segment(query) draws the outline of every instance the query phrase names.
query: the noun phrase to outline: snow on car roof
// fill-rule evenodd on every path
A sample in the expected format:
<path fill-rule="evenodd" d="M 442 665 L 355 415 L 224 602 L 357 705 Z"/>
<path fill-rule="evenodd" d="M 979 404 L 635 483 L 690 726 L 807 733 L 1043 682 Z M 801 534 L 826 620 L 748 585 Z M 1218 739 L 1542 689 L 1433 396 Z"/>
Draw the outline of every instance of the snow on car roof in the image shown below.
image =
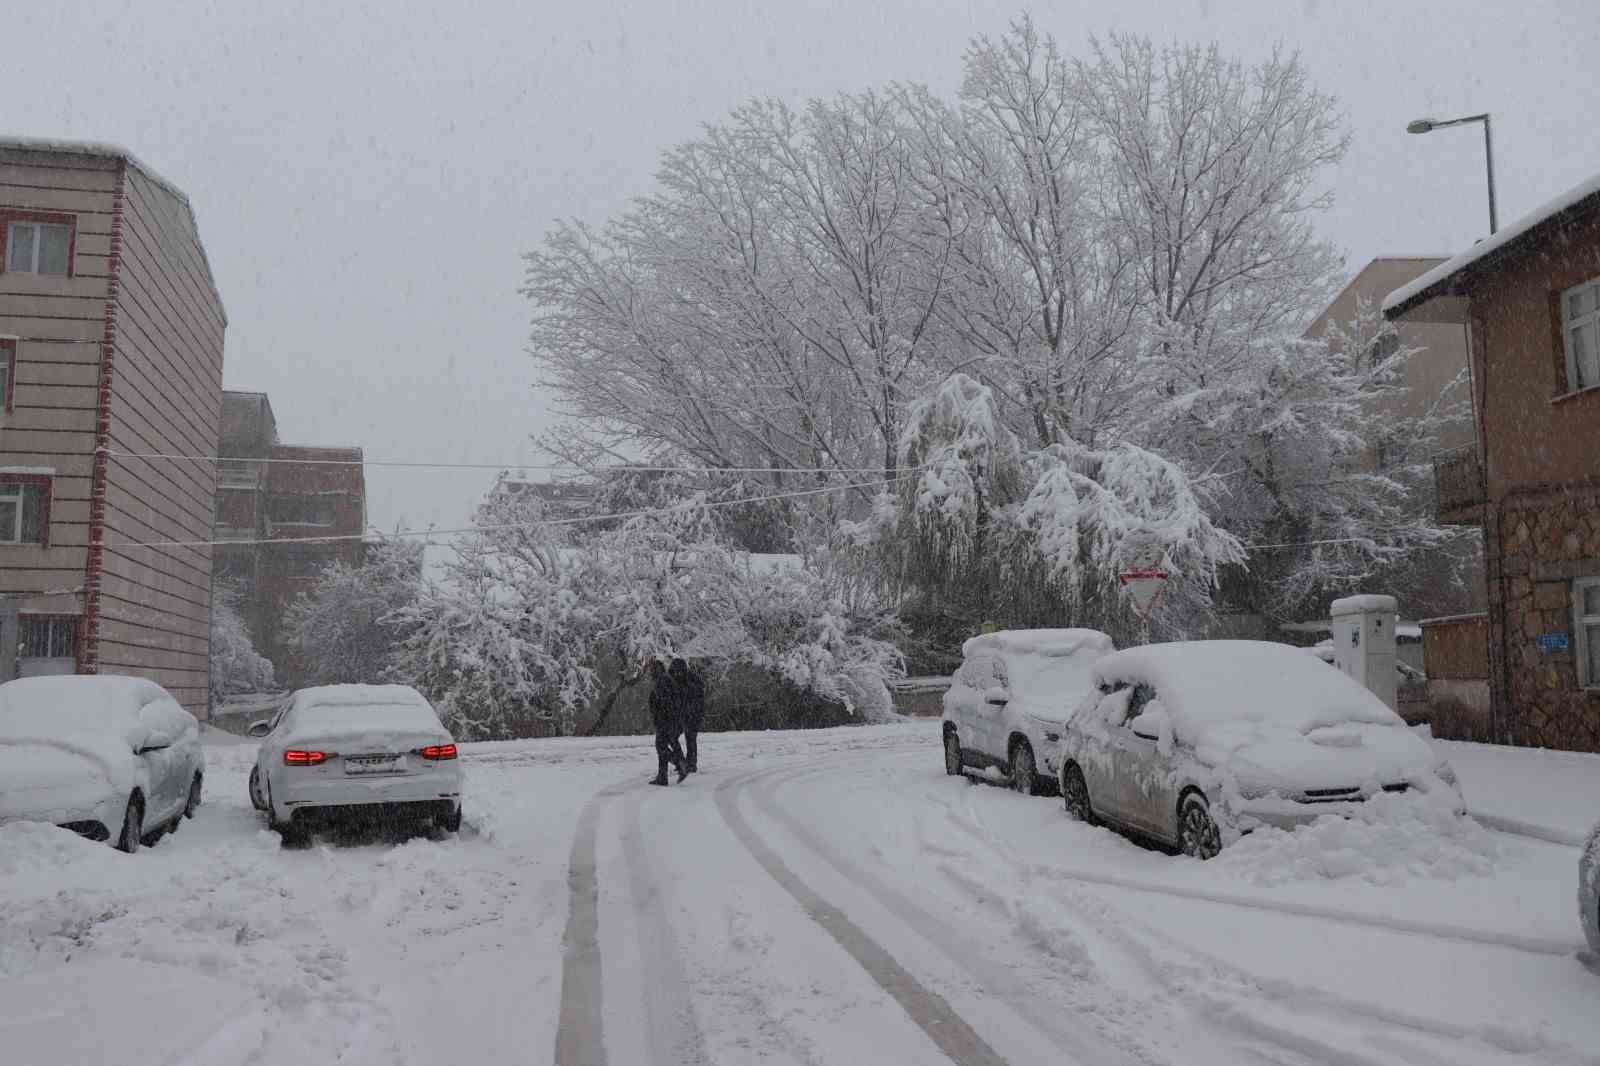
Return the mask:
<path fill-rule="evenodd" d="M 414 689 L 401 685 L 363 685 L 349 684 L 317 687 L 301 690 L 295 694 L 290 711 L 293 735 L 314 735 L 323 739 L 364 736 L 399 731 L 438 734 L 444 730 L 431 705 Z"/>
<path fill-rule="evenodd" d="M 59 737 L 78 734 L 119 735 L 131 746 L 138 747 L 150 730 L 182 711 L 168 692 L 156 683 L 144 678 L 107 675 L 69 675 L 20 679 L 0 685 L 0 736 L 23 737 Z"/>
<path fill-rule="evenodd" d="M 963 646 L 963 655 L 969 655 L 979 651 L 993 651 L 1005 653 L 1033 654 L 1055 657 L 1067 657 L 1086 650 L 1109 652 L 1115 648 L 1110 636 L 1097 630 L 1076 628 L 1054 629 L 1033 629 L 1001 631 L 978 635 L 967 640 Z"/>
<path fill-rule="evenodd" d="M 1300 648 L 1270 642 L 1217 640 L 1146 645 L 1117 652 L 1099 661 L 1093 670 L 1097 683 L 1124 681 L 1151 683 L 1161 704 L 1172 714 L 1179 736 L 1196 737 L 1219 725 L 1255 723 L 1304 734 L 1320 727 L 1350 723 L 1403 725 L 1399 716 L 1359 683 Z"/>

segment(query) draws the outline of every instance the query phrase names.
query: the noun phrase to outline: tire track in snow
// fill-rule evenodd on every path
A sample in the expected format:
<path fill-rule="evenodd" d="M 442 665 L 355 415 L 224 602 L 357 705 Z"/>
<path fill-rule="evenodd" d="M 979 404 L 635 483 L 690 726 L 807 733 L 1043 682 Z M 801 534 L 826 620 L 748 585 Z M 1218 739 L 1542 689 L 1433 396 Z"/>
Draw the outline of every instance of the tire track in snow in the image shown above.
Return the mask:
<path fill-rule="evenodd" d="M 753 829 L 738 810 L 736 791 L 768 776 L 789 772 L 790 767 L 741 775 L 717 784 L 714 801 L 731 830 L 766 872 L 798 902 L 807 915 L 834 939 L 903 1010 L 940 1050 L 961 1066 L 1006 1066 L 1006 1062 L 941 996 L 920 983 L 883 948 L 839 910 L 801 881 Z"/>
<path fill-rule="evenodd" d="M 643 792 L 635 792 L 626 802 L 625 826 L 621 840 L 633 907 L 635 911 L 641 959 L 644 967 L 643 990 L 649 1037 L 647 1044 L 652 1060 L 663 1066 L 702 1066 L 708 1061 L 703 1037 L 694 1012 L 687 975 L 660 889 L 660 880 L 650 874 L 642 827 Z"/>
<path fill-rule="evenodd" d="M 596 843 L 600 816 L 611 800 L 633 787 L 631 782 L 610 786 L 596 794 L 581 811 L 571 850 L 568 878 L 570 909 L 563 937 L 562 991 L 554 1053 L 554 1066 L 607 1066 L 603 1027 L 601 958 L 599 941 L 598 884 L 596 865 Z"/>
<path fill-rule="evenodd" d="M 1478 929 L 1454 924 L 1376 915 L 1317 904 L 1265 898 L 1243 893 L 1163 883 L 1072 867 L 1026 860 L 1033 871 L 1082 883 L 1227 906 L 1343 923 L 1461 943 L 1489 946 L 1538 955 L 1564 957 L 1576 954 L 1581 942 Z M 997 845 L 998 835 L 989 830 L 973 804 L 971 792 L 963 789 L 965 816 L 954 815 L 950 822 L 1007 864 L 1015 864 L 1020 859 L 1011 849 Z"/>
<path fill-rule="evenodd" d="M 983 961 L 981 946 L 952 928 L 948 919 L 938 916 L 850 860 L 776 802 L 777 790 L 802 778 L 823 773 L 828 770 L 798 769 L 763 778 L 748 790 L 761 810 L 849 881 L 869 893 L 924 940 L 976 980 L 980 988 L 1001 1001 L 1024 1022 L 1054 1044 L 1084 1062 L 1131 1061 L 1143 1055 L 1143 1048 L 1121 1046 L 1102 1030 L 1093 1041 L 1083 1038 L 1084 1018 L 1074 1018 L 1035 998 L 1026 977 Z"/>

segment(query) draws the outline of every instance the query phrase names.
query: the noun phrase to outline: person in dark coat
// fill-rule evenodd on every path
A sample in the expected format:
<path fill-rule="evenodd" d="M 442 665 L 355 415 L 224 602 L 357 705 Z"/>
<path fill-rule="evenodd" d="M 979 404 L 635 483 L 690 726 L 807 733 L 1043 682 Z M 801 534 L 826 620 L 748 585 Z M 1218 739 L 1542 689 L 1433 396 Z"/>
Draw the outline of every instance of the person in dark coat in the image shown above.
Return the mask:
<path fill-rule="evenodd" d="M 652 659 L 646 669 L 653 681 L 649 701 L 651 716 L 656 733 L 655 744 L 658 759 L 658 773 L 649 784 L 664 786 L 668 785 L 667 769 L 670 762 L 676 769 L 680 783 L 688 774 L 683 754 L 679 746 L 678 736 L 681 731 L 680 702 L 675 683 L 659 660 Z"/>
<path fill-rule="evenodd" d="M 684 659 L 675 657 L 668 671 L 669 678 L 674 684 L 678 701 L 680 725 L 684 739 L 684 752 L 687 773 L 697 772 L 697 737 L 703 721 L 705 708 L 705 686 L 699 675 L 692 670 Z"/>

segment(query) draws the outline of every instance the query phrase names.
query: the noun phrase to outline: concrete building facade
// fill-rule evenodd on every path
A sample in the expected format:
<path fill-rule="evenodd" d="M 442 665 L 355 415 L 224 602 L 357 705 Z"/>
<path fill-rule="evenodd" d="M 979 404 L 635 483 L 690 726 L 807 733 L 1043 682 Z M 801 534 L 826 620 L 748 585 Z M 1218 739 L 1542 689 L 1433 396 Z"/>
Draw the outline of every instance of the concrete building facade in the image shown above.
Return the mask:
<path fill-rule="evenodd" d="M 213 455 L 217 444 L 226 317 L 186 195 L 121 147 L 0 138 L 0 677 L 62 672 L 134 674 L 156 680 L 199 716 L 208 710 L 212 464 L 186 457 Z"/>
<path fill-rule="evenodd" d="M 224 396 L 223 430 L 219 451 L 215 514 L 218 545 L 217 577 L 237 596 L 239 608 L 258 650 L 274 662 L 280 684 L 295 685 L 299 673 L 283 626 L 283 614 L 300 594 L 310 589 L 325 566 L 335 562 L 358 565 L 364 557 L 364 534 L 367 525 L 363 451 L 359 448 L 286 445 L 278 441 L 275 415 L 266 394 L 228 391 Z"/>

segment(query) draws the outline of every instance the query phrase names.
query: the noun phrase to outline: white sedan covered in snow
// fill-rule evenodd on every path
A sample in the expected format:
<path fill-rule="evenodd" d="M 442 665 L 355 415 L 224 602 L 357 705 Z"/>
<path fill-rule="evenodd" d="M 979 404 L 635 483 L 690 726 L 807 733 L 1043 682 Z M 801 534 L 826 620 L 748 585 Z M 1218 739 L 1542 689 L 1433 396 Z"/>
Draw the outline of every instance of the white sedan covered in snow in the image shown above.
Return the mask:
<path fill-rule="evenodd" d="M 304 838 L 317 824 L 338 817 L 427 819 L 448 832 L 459 830 L 462 814 L 462 777 L 455 743 L 428 702 L 412 688 L 398 685 L 331 685 L 300 690 L 274 719 L 255 723 L 248 732 L 263 739 L 248 785 L 252 804 L 267 813 L 270 825 L 288 840 Z"/>
<path fill-rule="evenodd" d="M 1067 727 L 1059 781 L 1067 809 L 1084 820 L 1099 818 L 1205 859 L 1215 855 L 1227 840 L 1264 823 L 1288 829 L 1326 814 L 1344 814 L 1376 794 L 1409 792 L 1463 808 L 1453 772 L 1396 713 L 1360 684 L 1291 646 L 1252 641 L 1200 641 L 1150 645 L 1113 653 L 1094 665 L 1094 691 L 1074 713 Z"/>
<path fill-rule="evenodd" d="M 53 676 L 16 680 L 0 686 L 0 821 L 42 821 L 64 826 L 94 840 L 112 840 L 119 849 L 130 853 L 177 829 L 200 803 L 205 761 L 196 719 L 159 685 L 145 679 L 114 676 Z"/>
<path fill-rule="evenodd" d="M 963 644 L 963 661 L 943 699 L 943 741 L 947 774 L 958 775 L 970 768 L 996 767 L 1006 773 L 1014 789 L 1035 795 L 1056 781 L 1062 736 L 1067 718 L 1090 689 L 1092 665 L 1115 649 L 1110 636 L 1092 629 L 1035 629 L 1003 631 L 975 636 Z"/>

